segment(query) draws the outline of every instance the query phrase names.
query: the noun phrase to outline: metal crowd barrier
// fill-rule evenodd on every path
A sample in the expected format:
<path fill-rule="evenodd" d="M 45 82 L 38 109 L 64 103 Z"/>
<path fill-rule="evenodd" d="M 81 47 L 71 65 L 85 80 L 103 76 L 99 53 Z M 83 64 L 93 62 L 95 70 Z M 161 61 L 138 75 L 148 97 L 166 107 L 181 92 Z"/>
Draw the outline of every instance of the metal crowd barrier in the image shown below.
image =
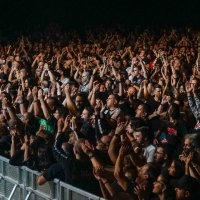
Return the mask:
<path fill-rule="evenodd" d="M 0 157 L 0 200 L 104 200 L 104 199 L 92 194 L 82 190 L 60 181 L 58 179 L 54 179 L 54 181 L 48 182 L 41 186 L 37 185 L 37 176 L 40 174 L 36 171 L 33 171 L 26 167 L 16 167 L 9 164 L 9 160 L 1 156 Z"/>

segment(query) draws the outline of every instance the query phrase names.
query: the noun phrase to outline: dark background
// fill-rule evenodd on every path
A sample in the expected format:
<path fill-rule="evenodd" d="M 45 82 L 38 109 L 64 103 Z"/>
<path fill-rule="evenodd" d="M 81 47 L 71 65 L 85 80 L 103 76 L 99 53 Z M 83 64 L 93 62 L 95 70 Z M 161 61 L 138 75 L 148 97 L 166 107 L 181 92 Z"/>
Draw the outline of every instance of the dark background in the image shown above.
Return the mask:
<path fill-rule="evenodd" d="M 168 25 L 183 26 L 188 25 L 197 27 L 200 23 L 200 8 L 197 1 L 184 1 L 170 0 L 166 1 L 150 0 L 149 1 L 145 0 L 117 0 L 113 1 L 105 0 L 59 0 L 55 1 L 39 0 L 9 0 L 5 1 L 0 1 L 1 4 L 0 9 L 0 25 L 2 30 L 14 30 L 12 29 L 22 30 L 40 23 L 43 26 L 47 25 L 52 22 L 60 24 L 66 27 L 71 27 L 80 28 L 86 25 L 90 26 L 103 25 L 117 24 L 118 23 L 128 25 L 136 24 L 149 25 Z"/>

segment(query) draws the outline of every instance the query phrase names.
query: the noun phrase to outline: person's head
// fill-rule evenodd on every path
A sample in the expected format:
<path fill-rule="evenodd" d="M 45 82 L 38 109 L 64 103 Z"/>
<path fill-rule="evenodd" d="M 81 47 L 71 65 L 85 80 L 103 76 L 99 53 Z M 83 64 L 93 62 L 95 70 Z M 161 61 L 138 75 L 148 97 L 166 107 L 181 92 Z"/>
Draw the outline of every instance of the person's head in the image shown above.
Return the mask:
<path fill-rule="evenodd" d="M 200 154 L 199 148 L 200 150 L 200 138 L 199 134 L 195 133 L 193 134 L 189 134 L 185 135 L 184 140 L 183 149 L 185 153 L 188 153 L 194 150 L 199 152 Z"/>
<path fill-rule="evenodd" d="M 12 63 L 12 67 L 15 69 L 19 69 L 20 65 L 18 61 L 14 60 Z"/>
<path fill-rule="evenodd" d="M 85 140 L 83 139 L 77 139 L 79 140 L 75 141 L 73 148 L 74 156 L 75 154 L 76 159 L 81 160 L 85 159 L 86 157 L 86 156 L 83 151 L 81 147 L 81 143 L 84 143 Z"/>
<path fill-rule="evenodd" d="M 107 135 L 105 135 L 101 137 L 97 142 L 96 149 L 98 149 L 100 151 L 107 152 L 108 150 L 111 139 L 111 137 Z"/>
<path fill-rule="evenodd" d="M 110 108 L 116 107 L 118 103 L 118 96 L 114 94 L 112 94 L 108 96 L 107 101 L 107 107 Z"/>
<path fill-rule="evenodd" d="M 135 87 L 132 86 L 128 88 L 127 92 L 127 96 L 130 97 L 135 96 L 137 93 L 137 91 Z"/>
<path fill-rule="evenodd" d="M 135 169 L 132 167 L 126 167 L 123 169 L 125 177 L 131 182 L 134 182 L 136 177 L 136 169 Z"/>
<path fill-rule="evenodd" d="M 42 81 L 41 81 L 40 85 L 41 83 L 41 88 L 44 90 L 44 87 L 46 89 L 47 88 L 48 90 L 50 83 L 49 85 L 49 81 L 46 79 L 45 79 Z M 44 91 L 44 92 L 45 92 L 46 91 Z"/>
<path fill-rule="evenodd" d="M 89 80 L 89 73 L 87 72 L 83 72 L 81 76 L 81 82 L 84 83 L 88 82 Z"/>
<path fill-rule="evenodd" d="M 162 95 L 162 87 L 160 85 L 156 84 L 154 87 L 154 96 L 159 99 L 161 99 Z"/>
<path fill-rule="evenodd" d="M 154 91 L 153 85 L 152 82 L 149 82 L 147 86 L 147 89 L 148 93 L 152 95 Z"/>
<path fill-rule="evenodd" d="M 57 72 L 61 75 L 59 76 L 66 76 L 66 69 L 64 67 L 61 67 L 55 71 Z"/>
<path fill-rule="evenodd" d="M 160 145 L 161 146 L 157 146 L 154 156 L 154 162 L 159 164 L 163 164 L 168 158 L 168 156 L 164 146 Z"/>
<path fill-rule="evenodd" d="M 54 116 L 57 120 L 61 118 L 65 119 L 64 118 L 66 117 L 67 113 L 68 113 L 66 108 L 62 106 L 60 107 L 58 107 L 55 111 Z"/>
<path fill-rule="evenodd" d="M 29 112 L 25 112 L 24 114 L 23 112 L 22 121 L 24 124 L 33 123 L 34 115 L 33 114 Z"/>
<path fill-rule="evenodd" d="M 171 183 L 174 189 L 175 187 L 176 199 L 179 200 L 192 200 L 199 199 L 199 191 L 200 185 L 198 180 L 190 176 L 186 175 L 185 175 L 180 178 L 180 179 L 172 181 L 171 182 Z"/>
<path fill-rule="evenodd" d="M 130 134 L 131 134 L 135 131 L 134 130 L 140 127 L 144 126 L 144 122 L 143 119 L 139 118 L 134 118 L 136 117 L 132 118 L 131 118 L 129 123 L 126 128 L 126 131 Z"/>
<path fill-rule="evenodd" d="M 42 73 L 42 69 L 41 68 L 37 68 L 35 72 L 35 76 L 38 78 L 40 78 Z"/>
<path fill-rule="evenodd" d="M 79 110 L 83 109 L 85 101 L 85 99 L 83 95 L 81 94 L 77 94 L 76 98 L 75 99 L 75 104 L 78 110 L 79 108 Z"/>
<path fill-rule="evenodd" d="M 165 93 L 167 102 L 171 103 L 173 100 L 173 93 L 170 91 L 166 91 Z"/>
<path fill-rule="evenodd" d="M 167 189 L 168 190 L 170 186 L 168 182 L 167 178 L 162 175 L 159 175 L 156 180 L 156 182 L 155 180 L 153 184 L 153 188 L 152 192 L 157 195 L 160 195 L 164 193 L 167 193 Z"/>
<path fill-rule="evenodd" d="M 190 84 L 192 89 L 197 90 L 199 82 L 198 79 L 194 77 L 194 79 L 193 77 L 190 81 Z"/>
<path fill-rule="evenodd" d="M 126 67 L 127 67 L 128 63 L 126 59 L 123 59 L 122 62 L 123 66 Z"/>
<path fill-rule="evenodd" d="M 27 78 L 24 83 L 25 83 L 25 88 L 28 89 L 29 87 L 29 82 Z"/>
<path fill-rule="evenodd" d="M 142 144 L 148 140 L 148 138 L 149 128 L 145 126 L 143 126 L 141 127 L 136 129 L 133 134 L 135 140 L 138 144 Z"/>
<path fill-rule="evenodd" d="M 27 77 L 28 73 L 26 69 L 27 68 L 24 68 L 20 69 L 20 76 L 23 78 Z"/>
<path fill-rule="evenodd" d="M 17 136 L 18 134 L 18 136 L 22 134 L 22 130 L 23 130 L 21 122 L 20 122 L 17 120 L 11 120 L 8 122 L 9 128 L 9 130 L 12 136 L 12 133 L 16 133 Z"/>
<path fill-rule="evenodd" d="M 38 64 L 38 68 L 41 69 L 44 67 L 44 62 L 42 61 L 41 60 Z"/>
<path fill-rule="evenodd" d="M 57 107 L 57 102 L 55 98 L 53 97 L 48 97 L 46 100 L 46 102 L 48 107 L 51 111 L 55 111 L 56 105 Z"/>
<path fill-rule="evenodd" d="M 112 83 L 111 79 L 107 79 L 105 83 L 105 85 L 106 89 L 107 89 L 111 88 L 112 84 Z"/>
<path fill-rule="evenodd" d="M 138 76 L 140 73 L 140 71 L 138 67 L 136 65 L 133 69 L 134 76 Z"/>
<path fill-rule="evenodd" d="M 88 107 L 84 108 L 82 112 L 81 117 L 84 121 L 88 121 L 92 115 L 93 113 L 93 111 L 91 107 Z"/>
<path fill-rule="evenodd" d="M 42 170 L 47 169 L 53 162 L 53 157 L 52 153 L 51 148 L 48 147 L 50 146 L 44 145 L 40 145 L 38 148 L 37 152 L 38 164 L 39 171 Z"/>
<path fill-rule="evenodd" d="M 179 105 L 175 104 L 177 103 L 172 103 L 168 109 L 168 112 L 167 110 L 169 117 L 170 117 L 175 120 L 179 119 L 180 115 Z"/>
<path fill-rule="evenodd" d="M 36 134 L 37 137 L 41 137 L 39 138 L 42 139 L 44 141 L 45 145 L 50 146 L 53 144 L 53 140 L 54 140 L 52 133 L 51 135 L 48 131 L 41 129 L 43 130 L 39 130 Z"/>
<path fill-rule="evenodd" d="M 141 50 L 140 55 L 140 57 L 144 57 L 145 55 L 145 50 Z"/>
<path fill-rule="evenodd" d="M 179 59 L 175 59 L 174 62 L 174 68 L 179 68 L 181 64 Z"/>
<path fill-rule="evenodd" d="M 173 160 L 169 168 L 168 167 L 168 172 L 170 176 L 177 178 L 179 178 L 184 175 L 185 169 L 184 165 L 181 161 L 177 160 Z"/>
<path fill-rule="evenodd" d="M 137 181 L 138 184 L 152 182 L 152 181 L 156 179 L 154 178 L 158 175 L 157 172 L 153 166 L 148 164 L 143 165 L 142 167 L 138 168 L 138 172 Z"/>
<path fill-rule="evenodd" d="M 64 151 L 66 155 L 70 154 L 71 156 L 73 153 L 73 145 L 67 142 L 62 143 L 62 146 L 61 147 L 63 151 Z"/>
<path fill-rule="evenodd" d="M 100 91 L 101 92 L 105 92 L 106 89 L 104 84 L 100 84 L 99 92 Z"/>
<path fill-rule="evenodd" d="M 148 115 L 148 106 L 146 104 L 142 103 L 137 107 L 135 117 L 140 118 L 146 118 Z"/>

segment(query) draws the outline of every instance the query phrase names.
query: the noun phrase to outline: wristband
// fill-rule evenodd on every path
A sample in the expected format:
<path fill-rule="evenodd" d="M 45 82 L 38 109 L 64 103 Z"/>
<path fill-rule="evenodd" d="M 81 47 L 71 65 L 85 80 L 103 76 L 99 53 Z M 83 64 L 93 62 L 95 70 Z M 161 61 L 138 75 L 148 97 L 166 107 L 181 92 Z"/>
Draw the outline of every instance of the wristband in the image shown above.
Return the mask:
<path fill-rule="evenodd" d="M 90 160 L 92 158 L 95 156 L 94 153 L 92 153 L 88 155 Z"/>

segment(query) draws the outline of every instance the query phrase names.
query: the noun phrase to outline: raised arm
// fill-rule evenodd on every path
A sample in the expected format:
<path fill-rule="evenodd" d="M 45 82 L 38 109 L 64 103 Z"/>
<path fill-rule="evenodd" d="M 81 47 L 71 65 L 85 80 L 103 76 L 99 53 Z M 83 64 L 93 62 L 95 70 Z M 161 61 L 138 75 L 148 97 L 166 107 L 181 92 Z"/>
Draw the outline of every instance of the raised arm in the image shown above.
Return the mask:
<path fill-rule="evenodd" d="M 44 69 L 47 70 L 49 77 L 50 77 L 50 81 L 53 83 L 57 82 L 56 81 L 56 79 L 52 72 L 49 68 L 48 64 L 46 62 L 44 65 Z"/>
<path fill-rule="evenodd" d="M 120 140 L 120 136 L 124 130 L 124 124 L 120 123 L 117 126 L 116 130 L 115 131 L 115 135 L 113 137 L 109 146 L 108 153 L 111 160 L 113 164 L 115 164 L 118 157 L 119 151 L 120 145 L 119 147 Z"/>
<path fill-rule="evenodd" d="M 142 69 L 144 78 L 146 78 L 147 80 L 148 77 L 146 69 L 142 59 L 139 55 L 137 58 L 139 59 Z"/>
<path fill-rule="evenodd" d="M 43 113 L 45 118 L 48 119 L 50 118 L 50 114 L 45 102 L 43 96 L 43 92 L 41 88 L 38 92 L 38 98 L 40 102 Z"/>
<path fill-rule="evenodd" d="M 72 100 L 70 94 L 70 86 L 71 85 L 67 84 L 64 89 L 66 97 L 65 100 L 65 104 L 66 102 L 67 107 L 71 113 L 72 114 L 76 115 L 76 113 L 77 109 L 75 104 Z"/>
<path fill-rule="evenodd" d="M 10 118 L 10 119 L 14 120 L 12 119 L 17 119 L 17 118 L 14 107 L 11 106 L 11 104 L 6 97 L 4 99 L 3 97 L 2 104 L 2 108 L 6 110 L 7 110 L 7 112 Z"/>
<path fill-rule="evenodd" d="M 122 145 L 120 149 L 118 157 L 115 164 L 114 175 L 117 181 L 117 182 L 121 187 L 124 191 L 127 191 L 129 183 L 128 182 L 128 181 L 123 172 L 123 161 L 125 156 L 128 152 L 130 150 L 128 145 Z"/>

